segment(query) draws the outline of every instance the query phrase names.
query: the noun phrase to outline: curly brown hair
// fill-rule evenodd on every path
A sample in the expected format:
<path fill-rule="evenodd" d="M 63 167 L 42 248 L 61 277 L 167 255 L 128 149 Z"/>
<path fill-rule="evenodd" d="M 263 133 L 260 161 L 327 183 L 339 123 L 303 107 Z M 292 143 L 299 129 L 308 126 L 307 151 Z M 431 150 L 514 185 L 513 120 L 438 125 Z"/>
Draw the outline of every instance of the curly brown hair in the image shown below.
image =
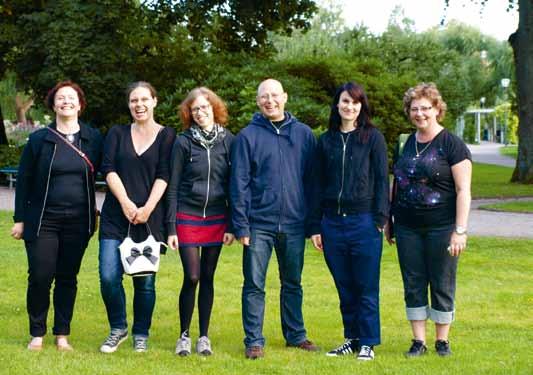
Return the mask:
<path fill-rule="evenodd" d="M 410 109 L 412 101 L 415 100 L 424 98 L 430 101 L 433 107 L 439 110 L 439 114 L 437 116 L 437 121 L 441 121 L 444 119 L 447 107 L 437 87 L 434 83 L 426 83 L 422 82 L 415 86 L 410 88 L 405 92 L 403 100 L 404 111 L 409 118 Z"/>
<path fill-rule="evenodd" d="M 71 87 L 77 93 L 80 106 L 80 110 L 79 113 L 81 114 L 86 107 L 87 104 L 84 92 L 78 84 L 70 80 L 66 80 L 57 83 L 53 88 L 49 90 L 45 99 L 45 103 L 47 108 L 51 110 L 54 108 L 55 96 L 57 92 L 60 89 L 64 87 Z"/>
<path fill-rule="evenodd" d="M 220 97 L 207 87 L 197 87 L 190 91 L 185 99 L 181 103 L 179 107 L 179 114 L 183 125 L 183 129 L 188 129 L 193 121 L 190 106 L 194 100 L 200 96 L 204 96 L 212 106 L 214 118 L 214 122 L 222 126 L 226 126 L 228 119 L 228 113 L 227 108 L 224 102 Z"/>

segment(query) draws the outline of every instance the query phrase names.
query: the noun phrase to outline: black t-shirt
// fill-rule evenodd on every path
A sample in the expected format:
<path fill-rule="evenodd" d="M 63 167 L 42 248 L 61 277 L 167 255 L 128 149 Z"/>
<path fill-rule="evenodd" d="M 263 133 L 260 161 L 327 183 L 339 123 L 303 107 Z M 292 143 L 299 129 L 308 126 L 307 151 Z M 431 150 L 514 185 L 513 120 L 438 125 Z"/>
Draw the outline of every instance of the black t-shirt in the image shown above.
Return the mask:
<path fill-rule="evenodd" d="M 86 163 L 78 154 L 67 145 L 64 141 L 60 140 L 57 144 L 50 172 L 50 179 L 46 201 L 45 212 L 52 213 L 60 213 L 68 210 L 72 213 L 86 212 L 88 205 L 88 200 L 87 189 L 85 185 Z M 79 149 L 80 141 L 80 134 L 79 132 L 74 135 L 73 145 Z"/>
<path fill-rule="evenodd" d="M 396 181 L 396 190 L 392 208 L 395 222 L 413 228 L 431 227 L 456 223 L 456 194 L 455 185 L 451 169 L 452 166 L 466 159 L 471 160 L 471 153 L 461 139 L 444 129 L 429 143 L 417 143 L 419 155 L 417 158 L 415 144 L 416 140 L 415 135 L 411 134 L 406 142 L 401 157 L 395 157 L 393 170 Z"/>
<path fill-rule="evenodd" d="M 131 201 L 139 207 L 144 206 L 149 197 L 154 183 L 157 178 L 168 182 L 169 176 L 169 162 L 172 148 L 175 138 L 175 131 L 171 128 L 166 127 L 161 130 L 149 148 L 140 155 L 136 154 L 131 136 L 131 125 L 118 125 L 109 130 L 105 140 L 103 158 L 101 170 L 105 177 L 109 172 L 116 172 L 120 178 Z M 107 191 L 103 206 L 100 224 L 100 239 L 114 239 L 123 240 L 126 236 L 128 229 L 128 222 L 122 211 L 120 204 L 111 191 Z M 164 241 L 164 211 L 161 199 L 149 218 L 148 223 L 152 233 L 157 240 Z M 146 225 L 132 225 L 130 234 L 135 241 L 141 241 L 147 237 Z"/>

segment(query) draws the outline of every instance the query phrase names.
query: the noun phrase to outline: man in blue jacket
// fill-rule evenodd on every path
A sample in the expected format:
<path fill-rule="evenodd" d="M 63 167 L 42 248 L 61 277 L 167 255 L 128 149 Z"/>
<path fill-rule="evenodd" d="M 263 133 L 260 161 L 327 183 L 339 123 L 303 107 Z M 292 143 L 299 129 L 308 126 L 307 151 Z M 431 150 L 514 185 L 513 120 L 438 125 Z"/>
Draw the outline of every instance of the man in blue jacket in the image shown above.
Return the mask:
<path fill-rule="evenodd" d="M 303 321 L 301 275 L 303 267 L 305 240 L 305 222 L 311 187 L 312 160 L 317 140 L 308 126 L 300 122 L 284 109 L 288 97 L 279 81 L 269 78 L 259 85 L 256 101 L 261 113 L 255 113 L 249 124 L 236 136 L 232 149 L 232 167 L 230 193 L 234 234 L 244 246 L 243 259 L 244 283 L 242 293 L 242 309 L 246 358 L 254 359 L 262 357 L 266 338 L 262 335 L 265 301 L 265 281 L 268 264 L 274 247 L 278 261 L 281 284 L 280 300 L 282 330 L 287 346 L 310 351 L 320 350 L 307 339 Z"/>

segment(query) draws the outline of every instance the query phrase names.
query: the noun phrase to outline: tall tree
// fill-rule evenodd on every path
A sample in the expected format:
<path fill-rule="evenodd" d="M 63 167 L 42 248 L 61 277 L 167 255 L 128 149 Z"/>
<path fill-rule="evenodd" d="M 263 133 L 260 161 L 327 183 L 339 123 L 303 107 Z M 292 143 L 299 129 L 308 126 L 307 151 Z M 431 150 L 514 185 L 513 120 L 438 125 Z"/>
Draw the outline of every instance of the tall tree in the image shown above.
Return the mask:
<path fill-rule="evenodd" d="M 518 137 L 518 154 L 517 163 L 511 181 L 529 184 L 533 184 L 533 0 L 508 0 L 507 5 L 507 11 L 518 8 L 519 16 L 519 22 L 517 30 L 508 38 L 512 48 L 515 60 L 515 71 L 517 86 L 517 94 L 519 118 Z M 444 0 L 447 7 L 452 0 Z M 482 6 L 488 0 L 480 2 Z"/>

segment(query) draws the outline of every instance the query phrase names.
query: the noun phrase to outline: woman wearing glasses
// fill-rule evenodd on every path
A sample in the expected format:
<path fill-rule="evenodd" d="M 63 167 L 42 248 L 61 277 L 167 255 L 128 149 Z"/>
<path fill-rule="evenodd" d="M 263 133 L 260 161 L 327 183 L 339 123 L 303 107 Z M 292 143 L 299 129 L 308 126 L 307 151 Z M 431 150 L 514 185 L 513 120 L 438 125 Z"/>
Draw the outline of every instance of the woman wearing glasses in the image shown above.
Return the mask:
<path fill-rule="evenodd" d="M 174 145 L 171 161 L 171 175 L 167 195 L 167 213 L 166 217 L 169 247 L 179 250 L 184 273 L 183 283 L 179 298 L 180 334 L 175 351 L 177 355 L 184 356 L 191 354 L 191 341 L 189 329 L 195 304 L 196 287 L 199 283 L 198 307 L 199 311 L 199 338 L 196 343 L 196 352 L 201 355 L 212 355 L 211 343 L 207 336 L 214 296 L 214 275 L 223 243 L 229 246 L 235 237 L 228 231 L 229 214 L 228 193 L 230 162 L 230 148 L 234 136 L 223 127 L 227 121 L 227 110 L 223 101 L 211 89 L 200 87 L 192 90 L 180 105 L 180 115 L 185 131 L 178 136 Z"/>
<path fill-rule="evenodd" d="M 470 152 L 462 140 L 450 133 L 439 123 L 444 118 L 446 106 L 435 84 L 422 83 L 404 93 L 404 110 L 417 130 L 408 137 L 403 148 L 398 148 L 394 162 L 394 185 L 392 210 L 399 260 L 403 279 L 407 318 L 410 322 L 413 335 L 412 345 L 406 353 L 406 357 L 417 357 L 426 353 L 426 322 L 428 318 L 435 322 L 436 332 L 435 350 L 441 356 L 451 355 L 448 335 L 455 313 L 454 303 L 458 257 L 465 250 L 467 237 L 466 229 L 471 199 L 470 190 L 472 164 Z M 387 240 L 393 244 L 391 226 L 386 227 Z M 430 304 L 428 300 L 428 287 L 430 296 Z"/>

